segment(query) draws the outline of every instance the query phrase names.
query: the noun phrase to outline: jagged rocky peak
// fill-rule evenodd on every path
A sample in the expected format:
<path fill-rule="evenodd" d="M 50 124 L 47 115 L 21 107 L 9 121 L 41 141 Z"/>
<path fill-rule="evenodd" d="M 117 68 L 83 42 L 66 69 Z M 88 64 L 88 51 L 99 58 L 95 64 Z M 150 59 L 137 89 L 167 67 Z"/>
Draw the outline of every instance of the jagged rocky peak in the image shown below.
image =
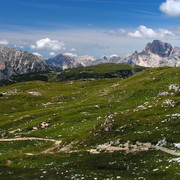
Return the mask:
<path fill-rule="evenodd" d="M 152 43 L 148 43 L 143 51 L 144 52 L 148 52 L 159 55 L 159 56 L 165 58 L 163 57 L 167 57 L 170 56 L 173 50 L 173 46 L 172 48 L 171 44 L 162 42 L 163 41 L 158 40 L 154 40 Z"/>
<path fill-rule="evenodd" d="M 84 66 L 89 66 L 93 64 L 95 62 L 93 61 L 97 61 L 96 60 L 94 56 L 87 55 L 83 55 L 85 56 L 79 56 L 75 57 L 75 59 L 76 61 Z"/>
<path fill-rule="evenodd" d="M 134 64 L 147 67 L 160 67 L 164 66 L 179 67 L 180 65 L 180 55 L 179 57 L 180 52 L 180 48 L 173 48 L 171 45 L 171 44 L 163 42 L 159 40 L 155 40 L 151 43 L 148 43 L 144 49 L 139 53 L 136 51 L 123 57 L 118 63 L 123 63 Z"/>
<path fill-rule="evenodd" d="M 60 54 L 56 56 L 46 60 L 45 59 L 45 63 L 51 66 L 52 67 L 54 68 L 52 69 L 58 70 L 62 70 L 71 68 L 76 67 L 81 67 L 82 65 L 74 59 L 75 58 L 67 55 Z"/>
<path fill-rule="evenodd" d="M 56 56 L 48 59 L 49 60 L 56 61 L 60 61 L 61 59 L 61 61 L 65 59 L 66 60 L 73 60 L 73 57 L 66 55 L 60 54 Z"/>
<path fill-rule="evenodd" d="M 48 65 L 47 65 L 37 56 L 33 54 L 26 51 L 18 50 L 14 48 L 10 48 L 3 46 L 5 45 L 0 45 L 0 80 L 6 79 L 13 75 L 20 74 L 28 73 L 33 72 L 46 71 L 50 69 Z"/>
<path fill-rule="evenodd" d="M 86 55 L 82 56 L 77 56 L 75 59 L 80 62 L 89 61 L 95 61 L 96 60 L 94 56 Z"/>

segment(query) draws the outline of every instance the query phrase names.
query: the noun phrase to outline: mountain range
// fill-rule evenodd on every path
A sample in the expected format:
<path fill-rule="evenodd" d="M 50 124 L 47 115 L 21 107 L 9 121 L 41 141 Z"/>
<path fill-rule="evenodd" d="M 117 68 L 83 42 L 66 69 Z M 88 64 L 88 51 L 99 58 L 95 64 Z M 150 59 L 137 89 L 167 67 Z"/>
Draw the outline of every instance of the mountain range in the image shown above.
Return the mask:
<path fill-rule="evenodd" d="M 45 71 L 51 69 L 51 67 L 46 64 L 37 56 L 33 54 L 26 51 L 23 51 L 12 48 L 8 48 L 2 45 L 0 45 L 0 80 L 9 78 L 10 76 L 18 74 L 23 74 L 33 72 Z"/>
<path fill-rule="evenodd" d="M 65 55 L 59 54 L 61 55 L 58 55 L 52 58 L 45 60 L 44 62 L 48 65 L 52 67 L 52 69 L 57 70 L 61 70 L 68 69 L 76 67 L 83 67 L 83 65 L 77 61 L 72 57 Z"/>
<path fill-rule="evenodd" d="M 152 43 L 148 43 L 144 49 L 139 53 L 135 51 L 126 55 L 122 57 L 115 55 L 109 57 L 109 58 L 105 56 L 99 59 L 96 59 L 92 56 L 87 55 L 85 56 L 79 56 L 75 57 L 68 55 L 64 54 L 60 54 L 56 56 L 49 59 L 43 60 L 37 56 L 33 54 L 26 51 L 19 50 L 12 48 L 8 48 L 0 44 L 0 80 L 7 79 L 13 75 L 30 73 L 31 72 L 38 72 L 52 70 L 60 71 L 66 69 L 77 67 L 83 67 L 107 63 L 118 63 L 116 64 L 122 63 L 147 67 L 158 67 L 167 66 L 176 67 L 180 66 L 180 47 L 172 47 L 172 45 L 155 39 Z"/>
<path fill-rule="evenodd" d="M 170 67 L 148 68 L 159 66 L 179 66 L 179 48 L 173 48 L 170 44 L 154 41 L 146 46 L 139 54 L 137 51 L 123 57 L 113 55 L 109 58 L 103 57 L 99 59 L 89 56 L 74 57 L 69 54 L 59 55 L 54 58 L 44 60 L 30 53 L 1 46 L 0 55 L 1 78 L 8 78 L 0 82 L 0 86 L 4 82 L 0 88 L 0 179 L 58 179 L 67 180 L 92 179 L 96 180 L 121 179 L 127 180 L 136 179 L 168 179 L 177 180 L 179 175 L 180 149 L 180 125 L 179 121 L 180 117 L 180 67 Z M 134 64 L 140 64 L 148 67 L 139 66 Z"/>
<path fill-rule="evenodd" d="M 122 57 L 116 58 L 118 57 L 112 58 L 109 60 L 115 63 L 123 63 L 134 64 L 147 67 L 160 67 L 165 66 L 176 67 L 180 66 L 180 49 L 179 47 L 175 47 L 173 48 L 171 44 L 167 43 L 163 43 L 163 42 L 158 40 L 154 40 L 152 43 L 148 43 L 144 49 L 139 53 L 136 51 L 133 52 L 121 58 Z"/>

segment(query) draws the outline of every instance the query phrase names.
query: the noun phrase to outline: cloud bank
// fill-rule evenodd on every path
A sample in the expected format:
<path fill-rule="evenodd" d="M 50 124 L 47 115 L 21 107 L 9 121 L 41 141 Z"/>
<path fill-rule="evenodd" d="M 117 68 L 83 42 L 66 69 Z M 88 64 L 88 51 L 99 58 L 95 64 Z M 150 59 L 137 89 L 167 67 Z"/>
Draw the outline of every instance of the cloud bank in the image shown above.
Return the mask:
<path fill-rule="evenodd" d="M 2 40 L 1 39 L 0 44 L 4 45 L 8 45 L 10 43 L 6 40 Z"/>
<path fill-rule="evenodd" d="M 41 39 L 35 42 L 37 43 L 34 45 L 29 46 L 32 48 L 30 49 L 36 49 L 40 50 L 38 49 L 51 50 L 56 51 L 61 50 L 65 50 L 65 46 L 64 42 L 60 42 L 57 40 L 52 40 L 48 38 L 44 38 L 46 39 Z"/>
<path fill-rule="evenodd" d="M 180 17 L 180 0 L 166 0 L 166 2 L 162 3 L 160 7 L 160 10 L 168 16 L 173 17 Z"/>
<path fill-rule="evenodd" d="M 75 48 L 70 48 L 72 49 L 69 51 L 73 52 L 77 50 Z"/>
<path fill-rule="evenodd" d="M 24 31 L 24 29 L 20 32 L 13 32 L 7 31 L 5 32 L 1 30 L 0 36 L 0 40 L 5 39 L 10 42 L 8 45 L 10 47 L 14 47 L 14 43 L 19 47 L 23 45 L 25 50 L 32 52 L 39 52 L 42 56 L 47 58 L 53 56 L 48 53 L 54 52 L 57 56 L 57 54 L 62 54 L 67 52 L 71 53 L 78 54 L 78 56 L 82 56 L 86 54 L 94 56 L 98 58 L 104 55 L 108 56 L 115 53 L 121 56 L 135 50 L 139 51 L 149 42 L 155 39 L 159 39 L 165 42 L 171 43 L 174 46 L 179 46 L 180 35 L 177 34 L 180 33 L 176 30 L 180 28 L 178 26 L 174 29 L 169 30 L 160 28 L 161 29 L 154 29 L 150 27 L 145 27 L 152 30 L 153 33 L 146 34 L 145 31 L 143 34 L 143 28 L 138 27 L 133 29 L 113 29 L 109 31 L 106 29 L 77 29 L 65 30 L 67 29 L 59 30 L 46 30 L 42 31 L 34 30 L 28 30 Z M 47 37 L 52 41 L 64 42 L 61 48 L 66 48 L 66 50 L 62 49 L 57 51 L 53 50 L 48 45 L 48 49 L 45 45 L 41 46 L 37 42 L 45 38 L 43 37 Z M 139 30 L 140 37 L 134 37 L 134 33 Z M 30 45 L 34 45 L 36 49 L 30 49 Z M 155 33 L 155 37 L 151 35 Z"/>
<path fill-rule="evenodd" d="M 170 39 L 168 38 L 178 39 L 179 37 L 179 36 L 170 31 L 166 29 L 160 28 L 156 30 L 153 29 L 145 26 L 144 25 L 140 25 L 137 29 L 132 32 L 129 32 L 123 29 L 117 30 L 118 31 L 114 30 L 111 30 L 104 32 L 110 35 L 117 36 L 134 38 L 149 39 Z"/>
<path fill-rule="evenodd" d="M 176 37 L 176 35 L 172 32 L 166 29 L 163 29 L 159 28 L 158 30 L 154 30 L 143 25 L 139 26 L 137 30 L 135 32 L 129 33 L 128 32 L 128 36 L 138 38 L 148 38 L 146 39 L 158 38 L 162 39 L 163 38 L 165 39 L 171 37 Z"/>

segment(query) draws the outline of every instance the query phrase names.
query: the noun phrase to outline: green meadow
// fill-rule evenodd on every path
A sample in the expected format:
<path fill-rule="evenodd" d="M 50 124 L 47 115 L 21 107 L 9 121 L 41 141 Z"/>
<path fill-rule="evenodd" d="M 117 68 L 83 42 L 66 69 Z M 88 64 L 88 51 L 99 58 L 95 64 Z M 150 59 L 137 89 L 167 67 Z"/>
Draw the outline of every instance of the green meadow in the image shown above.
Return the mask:
<path fill-rule="evenodd" d="M 112 67 L 113 71 L 109 70 L 107 65 L 99 65 L 92 68 L 80 68 L 64 71 L 56 76 L 55 79 L 62 82 L 29 81 L 13 84 L 8 86 L 0 87 L 0 133 L 1 139 L 34 138 L 50 139 L 61 142 L 60 146 L 55 147 L 54 142 L 43 140 L 32 140 L 0 141 L 0 178 L 11 179 L 59 179 L 104 179 L 108 180 L 123 179 L 178 179 L 180 174 L 180 170 L 178 161 L 172 159 L 179 157 L 157 150 L 153 150 L 134 152 L 127 152 L 123 151 L 113 152 L 102 152 L 98 154 L 92 154 L 87 151 L 94 149 L 99 145 L 118 140 L 124 145 L 127 141 L 134 145 L 137 141 L 144 143 L 150 142 L 154 145 L 165 138 L 166 142 L 165 147 L 175 151 L 179 151 L 173 144 L 179 143 L 180 137 L 180 71 L 179 67 L 175 68 L 167 67 L 146 69 L 142 71 L 137 66 L 135 75 L 126 77 L 117 77 L 117 71 L 120 72 L 120 67 Z M 116 72 L 116 76 L 107 78 L 104 74 L 112 73 Z M 87 73 L 93 73 L 104 75 L 92 76 L 87 76 Z M 121 70 L 128 69 L 122 65 Z M 85 71 L 86 75 L 79 76 Z M 42 153 L 49 149 L 48 153 Z M 69 81 L 67 77 L 71 77 Z"/>

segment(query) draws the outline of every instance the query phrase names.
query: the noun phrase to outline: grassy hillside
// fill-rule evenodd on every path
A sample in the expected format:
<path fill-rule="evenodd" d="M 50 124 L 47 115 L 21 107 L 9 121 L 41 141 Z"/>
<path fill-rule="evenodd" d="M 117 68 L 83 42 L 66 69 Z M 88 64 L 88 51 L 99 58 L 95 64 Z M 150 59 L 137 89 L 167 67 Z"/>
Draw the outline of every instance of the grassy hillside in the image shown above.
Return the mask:
<path fill-rule="evenodd" d="M 72 80 L 84 79 L 91 78 L 97 79 L 110 78 L 126 78 L 131 76 L 147 68 L 143 67 L 137 66 L 132 66 L 128 64 L 118 64 L 108 63 L 106 64 L 102 64 L 91 66 L 79 68 L 75 68 L 62 71 L 60 75 L 58 75 L 58 79 L 59 81 Z"/>
<path fill-rule="evenodd" d="M 145 67 L 136 66 L 132 66 L 127 64 L 115 64 L 111 63 L 113 64 L 102 64 L 93 66 L 78 68 L 74 68 L 66 70 L 59 72 L 54 71 L 42 72 L 29 73 L 20 75 L 14 75 L 8 79 L 6 80 L 0 81 L 0 86 L 4 86 L 12 84 L 19 82 L 33 81 L 37 80 L 47 82 L 54 82 L 65 81 L 83 79 L 88 79 L 92 78 L 96 79 L 111 78 L 126 78 L 135 74 L 145 69 Z"/>
<path fill-rule="evenodd" d="M 40 81 L 49 82 L 53 81 L 56 82 L 57 80 L 57 76 L 58 76 L 60 72 L 52 71 L 46 71 L 42 72 L 38 72 L 30 73 L 25 74 L 13 75 L 9 78 L 5 80 L 0 81 L 0 86 L 5 86 L 13 84 L 20 82 L 33 81 Z"/>
<path fill-rule="evenodd" d="M 43 176 L 48 179 L 58 178 L 65 179 L 107 179 L 111 178 L 116 179 L 178 179 L 179 167 L 174 156 L 164 152 L 153 150 L 144 151 L 140 150 L 135 152 L 119 151 L 111 153 L 107 152 L 96 154 L 91 154 L 87 151 L 94 149 L 97 150 L 97 147 L 105 143 L 114 147 L 118 147 L 122 144 L 128 143 L 134 146 L 138 141 L 142 143 L 151 143 L 155 145 L 161 140 L 166 139 L 165 147 L 173 150 L 177 150 L 174 143 L 179 143 L 180 137 L 179 113 L 180 107 L 180 68 L 175 68 L 165 67 L 159 68 L 148 69 L 126 79 L 112 79 L 82 80 L 59 82 L 53 83 L 38 81 L 20 83 L 0 88 L 0 135 L 2 139 L 10 138 L 31 137 L 37 138 L 33 140 L 21 140 L 5 142 L 0 142 L 0 169 L 2 177 L 6 177 L 11 179 L 21 176 L 31 179 Z M 52 141 L 43 141 L 38 138 L 53 139 L 61 142 L 59 146 Z M 7 173 L 12 171 L 12 175 Z"/>

